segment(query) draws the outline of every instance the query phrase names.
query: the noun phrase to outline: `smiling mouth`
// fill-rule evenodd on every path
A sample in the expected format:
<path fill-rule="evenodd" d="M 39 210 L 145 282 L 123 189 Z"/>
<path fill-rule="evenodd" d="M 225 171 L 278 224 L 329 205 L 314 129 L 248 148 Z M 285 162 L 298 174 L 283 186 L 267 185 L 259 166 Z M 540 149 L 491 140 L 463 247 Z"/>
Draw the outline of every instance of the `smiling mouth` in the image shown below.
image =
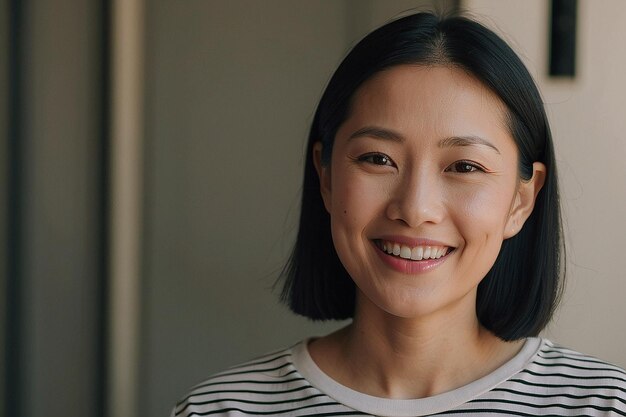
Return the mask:
<path fill-rule="evenodd" d="M 425 260 L 438 259 L 448 255 L 456 248 L 445 246 L 425 246 L 423 245 L 412 247 L 395 242 L 379 239 L 375 239 L 374 242 L 379 249 L 389 255 L 408 260 L 418 261 Z"/>

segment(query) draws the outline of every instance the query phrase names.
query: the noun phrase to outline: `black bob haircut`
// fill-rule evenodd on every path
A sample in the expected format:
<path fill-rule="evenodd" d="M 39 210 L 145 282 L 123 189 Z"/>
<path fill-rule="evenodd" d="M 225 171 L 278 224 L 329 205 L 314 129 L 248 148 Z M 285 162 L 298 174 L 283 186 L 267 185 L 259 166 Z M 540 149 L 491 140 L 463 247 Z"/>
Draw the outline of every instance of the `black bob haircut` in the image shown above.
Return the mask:
<path fill-rule="evenodd" d="M 536 199 L 534 210 L 518 234 L 504 241 L 495 263 L 478 287 L 476 310 L 480 323 L 503 340 L 513 340 L 537 335 L 550 321 L 561 292 L 561 278 L 564 274 L 564 255 L 558 185 L 552 139 L 542 100 L 534 81 L 517 55 L 499 36 L 479 23 L 458 15 L 440 16 L 430 13 L 417 13 L 394 20 L 369 34 L 350 51 L 329 81 L 315 113 L 308 139 L 298 236 L 293 251 L 283 271 L 284 283 L 281 298 L 294 312 L 314 320 L 345 319 L 353 317 L 355 306 L 355 285 L 338 258 L 332 241 L 329 216 L 321 199 L 319 179 L 313 163 L 313 145 L 322 141 L 322 164 L 329 164 L 336 131 L 349 116 L 352 98 L 363 83 L 377 73 L 394 66 L 403 65 L 443 66 L 460 68 L 480 81 L 498 96 L 506 106 L 508 127 L 518 149 L 519 156 L 518 167 L 521 180 L 528 180 L 532 175 L 532 163 L 538 161 L 544 163 L 547 171 L 544 185 Z"/>

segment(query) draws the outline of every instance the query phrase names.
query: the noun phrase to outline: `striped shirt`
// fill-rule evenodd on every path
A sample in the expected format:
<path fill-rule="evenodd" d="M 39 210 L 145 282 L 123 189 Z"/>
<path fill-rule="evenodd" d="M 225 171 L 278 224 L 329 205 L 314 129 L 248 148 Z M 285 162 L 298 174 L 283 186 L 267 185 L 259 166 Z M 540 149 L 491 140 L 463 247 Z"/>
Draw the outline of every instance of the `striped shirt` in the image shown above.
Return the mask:
<path fill-rule="evenodd" d="M 626 371 L 597 359 L 560 347 L 545 339 L 529 338 L 517 355 L 492 373 L 460 388 L 431 397 L 411 400 L 400 400 L 375 397 L 358 392 L 337 383 L 319 369 L 308 353 L 306 340 L 290 348 L 276 352 L 229 369 L 198 385 L 175 406 L 171 416 L 182 417 L 215 415 L 228 416 L 263 416 L 267 415 L 290 416 L 415 416 L 434 415 L 449 416 L 463 414 L 477 416 L 497 415 L 528 416 L 544 415 L 559 416 L 626 416 Z"/>

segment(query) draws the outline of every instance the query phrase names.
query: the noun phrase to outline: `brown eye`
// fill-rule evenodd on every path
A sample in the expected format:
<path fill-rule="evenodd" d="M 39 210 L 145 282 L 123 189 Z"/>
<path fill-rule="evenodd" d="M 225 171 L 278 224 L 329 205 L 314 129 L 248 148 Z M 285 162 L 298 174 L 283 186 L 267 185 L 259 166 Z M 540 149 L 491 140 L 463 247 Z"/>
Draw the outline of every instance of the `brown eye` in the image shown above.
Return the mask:
<path fill-rule="evenodd" d="M 474 163 L 467 161 L 457 161 L 450 166 L 446 171 L 461 173 L 468 173 L 480 171 L 485 171 L 480 166 Z"/>
<path fill-rule="evenodd" d="M 359 161 L 364 162 L 370 163 L 375 165 L 379 165 L 392 166 L 394 165 L 389 157 L 383 154 L 377 153 L 370 153 L 359 157 Z"/>

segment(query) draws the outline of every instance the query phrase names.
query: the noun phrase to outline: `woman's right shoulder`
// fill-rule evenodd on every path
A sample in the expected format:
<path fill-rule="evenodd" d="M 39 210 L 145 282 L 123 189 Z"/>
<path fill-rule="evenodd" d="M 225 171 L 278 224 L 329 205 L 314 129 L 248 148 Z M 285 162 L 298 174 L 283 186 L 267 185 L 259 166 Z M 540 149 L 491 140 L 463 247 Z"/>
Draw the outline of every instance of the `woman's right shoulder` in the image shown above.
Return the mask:
<path fill-rule="evenodd" d="M 196 415 L 241 413 L 245 415 L 247 411 L 252 414 L 278 411 L 282 403 L 286 404 L 290 402 L 289 397 L 310 387 L 307 381 L 299 375 L 292 361 L 293 347 L 269 353 L 251 360 L 229 368 L 212 376 L 208 379 L 192 388 L 176 405 L 172 412 L 171 417 L 184 417 Z"/>

